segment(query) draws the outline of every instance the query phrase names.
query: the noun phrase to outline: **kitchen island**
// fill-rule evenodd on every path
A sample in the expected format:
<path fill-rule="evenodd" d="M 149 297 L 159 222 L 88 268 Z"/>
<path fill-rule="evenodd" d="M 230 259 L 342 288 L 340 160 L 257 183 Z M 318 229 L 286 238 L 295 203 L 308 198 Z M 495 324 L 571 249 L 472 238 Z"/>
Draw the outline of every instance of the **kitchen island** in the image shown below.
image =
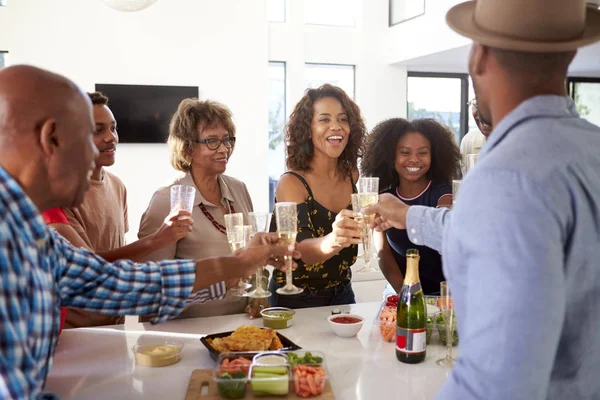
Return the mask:
<path fill-rule="evenodd" d="M 261 319 L 250 320 L 246 314 L 225 316 L 176 320 L 157 325 L 146 323 L 66 330 L 61 335 L 56 351 L 53 365 L 47 380 L 45 390 L 58 395 L 62 400 L 79 399 L 184 399 L 191 372 L 196 369 L 214 368 L 215 363 L 199 339 L 204 335 L 234 330 L 245 323 L 263 327 Z M 333 333 L 327 320 L 333 307 L 325 307 L 296 310 L 292 327 L 278 331 L 306 350 L 319 350 L 324 352 L 335 398 L 341 400 L 433 399 L 447 378 L 450 371 L 437 365 L 435 361 L 446 354 L 436 333 L 428 347 L 426 362 L 415 365 L 402 364 L 395 359 L 395 343 L 387 343 L 382 340 L 378 327 L 375 323 L 380 304 L 376 302 L 342 306 L 342 310 L 363 316 L 366 321 L 356 338 L 340 338 Z M 131 349 L 142 336 L 151 335 L 177 338 L 185 342 L 181 361 L 175 365 L 159 368 L 137 366 Z"/>

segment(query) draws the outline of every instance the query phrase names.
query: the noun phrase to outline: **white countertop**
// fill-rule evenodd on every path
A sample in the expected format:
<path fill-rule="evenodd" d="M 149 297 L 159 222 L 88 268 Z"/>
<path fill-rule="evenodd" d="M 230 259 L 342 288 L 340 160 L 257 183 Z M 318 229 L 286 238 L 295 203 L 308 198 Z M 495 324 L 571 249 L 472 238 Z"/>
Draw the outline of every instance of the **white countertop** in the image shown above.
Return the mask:
<path fill-rule="evenodd" d="M 62 399 L 184 399 L 191 372 L 195 369 L 213 368 L 215 364 L 207 350 L 198 339 L 204 335 L 233 330 L 244 324 L 262 325 L 262 319 L 251 320 L 244 314 L 230 316 L 177 320 L 154 326 L 148 323 L 128 325 L 126 331 L 123 325 L 106 328 L 85 328 L 63 331 L 56 352 L 53 366 L 48 377 L 45 390 L 58 395 Z M 373 324 L 379 308 L 380 303 L 362 303 L 341 308 L 365 317 L 365 323 L 356 338 L 339 338 L 332 332 L 326 319 L 333 307 L 326 307 L 296 310 L 293 327 L 278 331 L 306 350 L 319 350 L 325 353 L 334 395 L 338 400 L 409 399 L 433 399 L 448 376 L 449 370 L 436 365 L 435 361 L 445 355 L 445 350 L 434 332 L 432 343 L 428 346 L 426 362 L 415 365 L 404 364 L 397 361 L 395 355 L 395 344 L 382 341 L 378 326 Z M 159 368 L 136 366 L 131 350 L 140 336 L 146 334 L 181 338 L 185 343 L 182 360 L 175 365 Z"/>

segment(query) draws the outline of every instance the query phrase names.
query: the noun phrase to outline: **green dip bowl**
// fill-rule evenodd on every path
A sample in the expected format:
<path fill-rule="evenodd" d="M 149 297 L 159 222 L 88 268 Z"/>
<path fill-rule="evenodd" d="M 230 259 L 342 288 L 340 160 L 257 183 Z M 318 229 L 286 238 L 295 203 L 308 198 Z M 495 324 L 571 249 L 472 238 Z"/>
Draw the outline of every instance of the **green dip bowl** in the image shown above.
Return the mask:
<path fill-rule="evenodd" d="M 292 325 L 292 321 L 295 311 L 291 309 L 283 307 L 272 307 L 270 308 L 263 309 L 260 313 L 262 317 L 264 326 L 275 329 L 284 329 L 289 327 Z"/>

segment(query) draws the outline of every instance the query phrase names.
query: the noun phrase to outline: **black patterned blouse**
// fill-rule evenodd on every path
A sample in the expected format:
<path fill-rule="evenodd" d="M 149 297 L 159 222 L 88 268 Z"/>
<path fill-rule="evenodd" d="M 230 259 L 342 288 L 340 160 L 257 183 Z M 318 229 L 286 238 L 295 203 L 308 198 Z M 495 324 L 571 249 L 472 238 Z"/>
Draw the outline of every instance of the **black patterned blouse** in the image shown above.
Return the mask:
<path fill-rule="evenodd" d="M 350 266 L 356 262 L 357 256 L 357 245 L 353 245 L 342 250 L 336 255 L 325 261 L 312 264 L 306 264 L 301 260 L 297 260 L 298 267 L 293 274 L 293 284 L 306 290 L 319 290 L 350 283 L 352 274 Z M 284 174 L 291 174 L 297 177 L 303 184 L 307 190 L 308 196 L 304 202 L 297 205 L 298 219 L 298 225 L 297 242 L 307 239 L 322 237 L 332 232 L 332 225 L 337 215 L 316 201 L 308 184 L 302 176 L 296 173 L 289 171 Z M 274 270 L 274 278 L 279 288 L 285 284 L 285 273 L 279 270 Z M 275 233 L 276 227 L 275 217 L 274 213 L 271 222 L 270 231 Z M 352 191 L 356 194 L 356 187 L 352 183 Z M 347 209 L 352 209 L 350 200 Z"/>

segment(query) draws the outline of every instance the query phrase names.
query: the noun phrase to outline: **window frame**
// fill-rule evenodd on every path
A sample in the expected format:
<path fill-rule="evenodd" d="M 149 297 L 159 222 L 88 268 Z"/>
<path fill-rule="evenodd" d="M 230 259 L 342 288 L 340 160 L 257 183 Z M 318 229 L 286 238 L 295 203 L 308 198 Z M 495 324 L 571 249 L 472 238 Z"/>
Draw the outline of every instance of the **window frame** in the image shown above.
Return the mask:
<path fill-rule="evenodd" d="M 574 101 L 575 92 L 574 94 L 575 84 L 580 83 L 600 83 L 600 77 L 588 77 L 568 76 L 566 82 L 567 93 L 569 97 L 571 97 Z"/>
<path fill-rule="evenodd" d="M 329 66 L 333 66 L 352 67 L 352 71 L 353 77 L 352 81 L 353 89 L 353 93 L 352 100 L 356 102 L 356 65 L 354 64 L 332 63 L 314 62 L 305 62 L 305 66 L 310 65 Z"/>
<path fill-rule="evenodd" d="M 459 73 L 426 72 L 410 71 L 407 72 L 406 97 L 406 114 L 408 119 L 409 104 L 408 97 L 408 79 L 412 77 L 419 78 L 446 78 L 461 79 L 461 95 L 460 118 L 460 126 L 459 130 L 460 142 L 469 131 L 469 109 L 468 104 L 469 100 L 469 74 Z"/>
<path fill-rule="evenodd" d="M 393 21 L 392 18 L 392 11 L 393 5 L 392 5 L 395 0 L 389 0 L 388 3 L 388 27 L 392 27 L 422 16 L 426 14 L 427 8 L 427 0 L 423 0 L 423 12 L 419 14 L 412 17 L 408 18 L 398 21 Z"/>
<path fill-rule="evenodd" d="M 0 55 L 2 55 L 3 59 L 4 64 L 5 62 L 4 68 L 6 68 L 8 66 L 7 63 L 8 58 L 5 56 L 9 54 L 9 51 L 4 50 L 0 50 Z"/>
<path fill-rule="evenodd" d="M 271 23 L 286 23 L 288 18 L 287 17 L 287 0 L 279 0 L 283 2 L 283 19 L 282 21 L 276 20 L 278 21 L 270 20 L 269 20 L 266 22 Z M 269 62 L 271 62 L 270 60 Z"/>
<path fill-rule="evenodd" d="M 352 0 L 356 2 L 356 14 L 354 17 L 354 25 L 338 25 L 330 23 L 315 23 L 306 21 L 306 12 L 304 9 L 304 20 L 303 22 L 305 26 L 327 27 L 331 28 L 348 29 L 358 29 L 360 16 L 357 14 L 360 9 L 360 0 Z M 303 7 L 306 7 L 306 2 L 303 2 Z"/>
<path fill-rule="evenodd" d="M 578 76 L 568 76 L 566 82 L 567 95 L 571 98 L 573 102 L 576 102 L 576 96 L 577 94 L 575 88 L 577 83 L 583 83 L 600 84 L 600 77 L 596 77 L 584 76 L 586 77 Z M 586 115 L 580 117 L 592 122 L 591 123 L 597 124 L 597 121 L 593 122 L 586 118 Z M 577 111 L 579 112 L 579 108 Z"/>
<path fill-rule="evenodd" d="M 272 60 L 268 60 L 268 66 L 271 66 L 271 64 L 279 64 L 283 65 L 283 110 L 284 121 L 283 128 L 285 131 L 285 126 L 287 123 L 288 116 L 287 112 L 288 102 L 288 70 L 286 61 Z M 274 206 L 275 192 L 275 188 L 271 189 L 271 181 L 270 170 L 267 174 L 269 190 L 269 212 L 272 213 Z M 286 153 L 285 155 L 285 146 L 284 147 L 284 152 L 283 157 L 285 162 Z M 278 178 L 275 182 L 275 187 L 278 180 Z M 283 141 L 285 145 L 285 143 L 285 137 Z M 270 147 L 270 139 L 268 144 Z M 267 119 L 269 116 L 267 113 Z M 269 135 L 269 132 L 266 133 Z"/>

